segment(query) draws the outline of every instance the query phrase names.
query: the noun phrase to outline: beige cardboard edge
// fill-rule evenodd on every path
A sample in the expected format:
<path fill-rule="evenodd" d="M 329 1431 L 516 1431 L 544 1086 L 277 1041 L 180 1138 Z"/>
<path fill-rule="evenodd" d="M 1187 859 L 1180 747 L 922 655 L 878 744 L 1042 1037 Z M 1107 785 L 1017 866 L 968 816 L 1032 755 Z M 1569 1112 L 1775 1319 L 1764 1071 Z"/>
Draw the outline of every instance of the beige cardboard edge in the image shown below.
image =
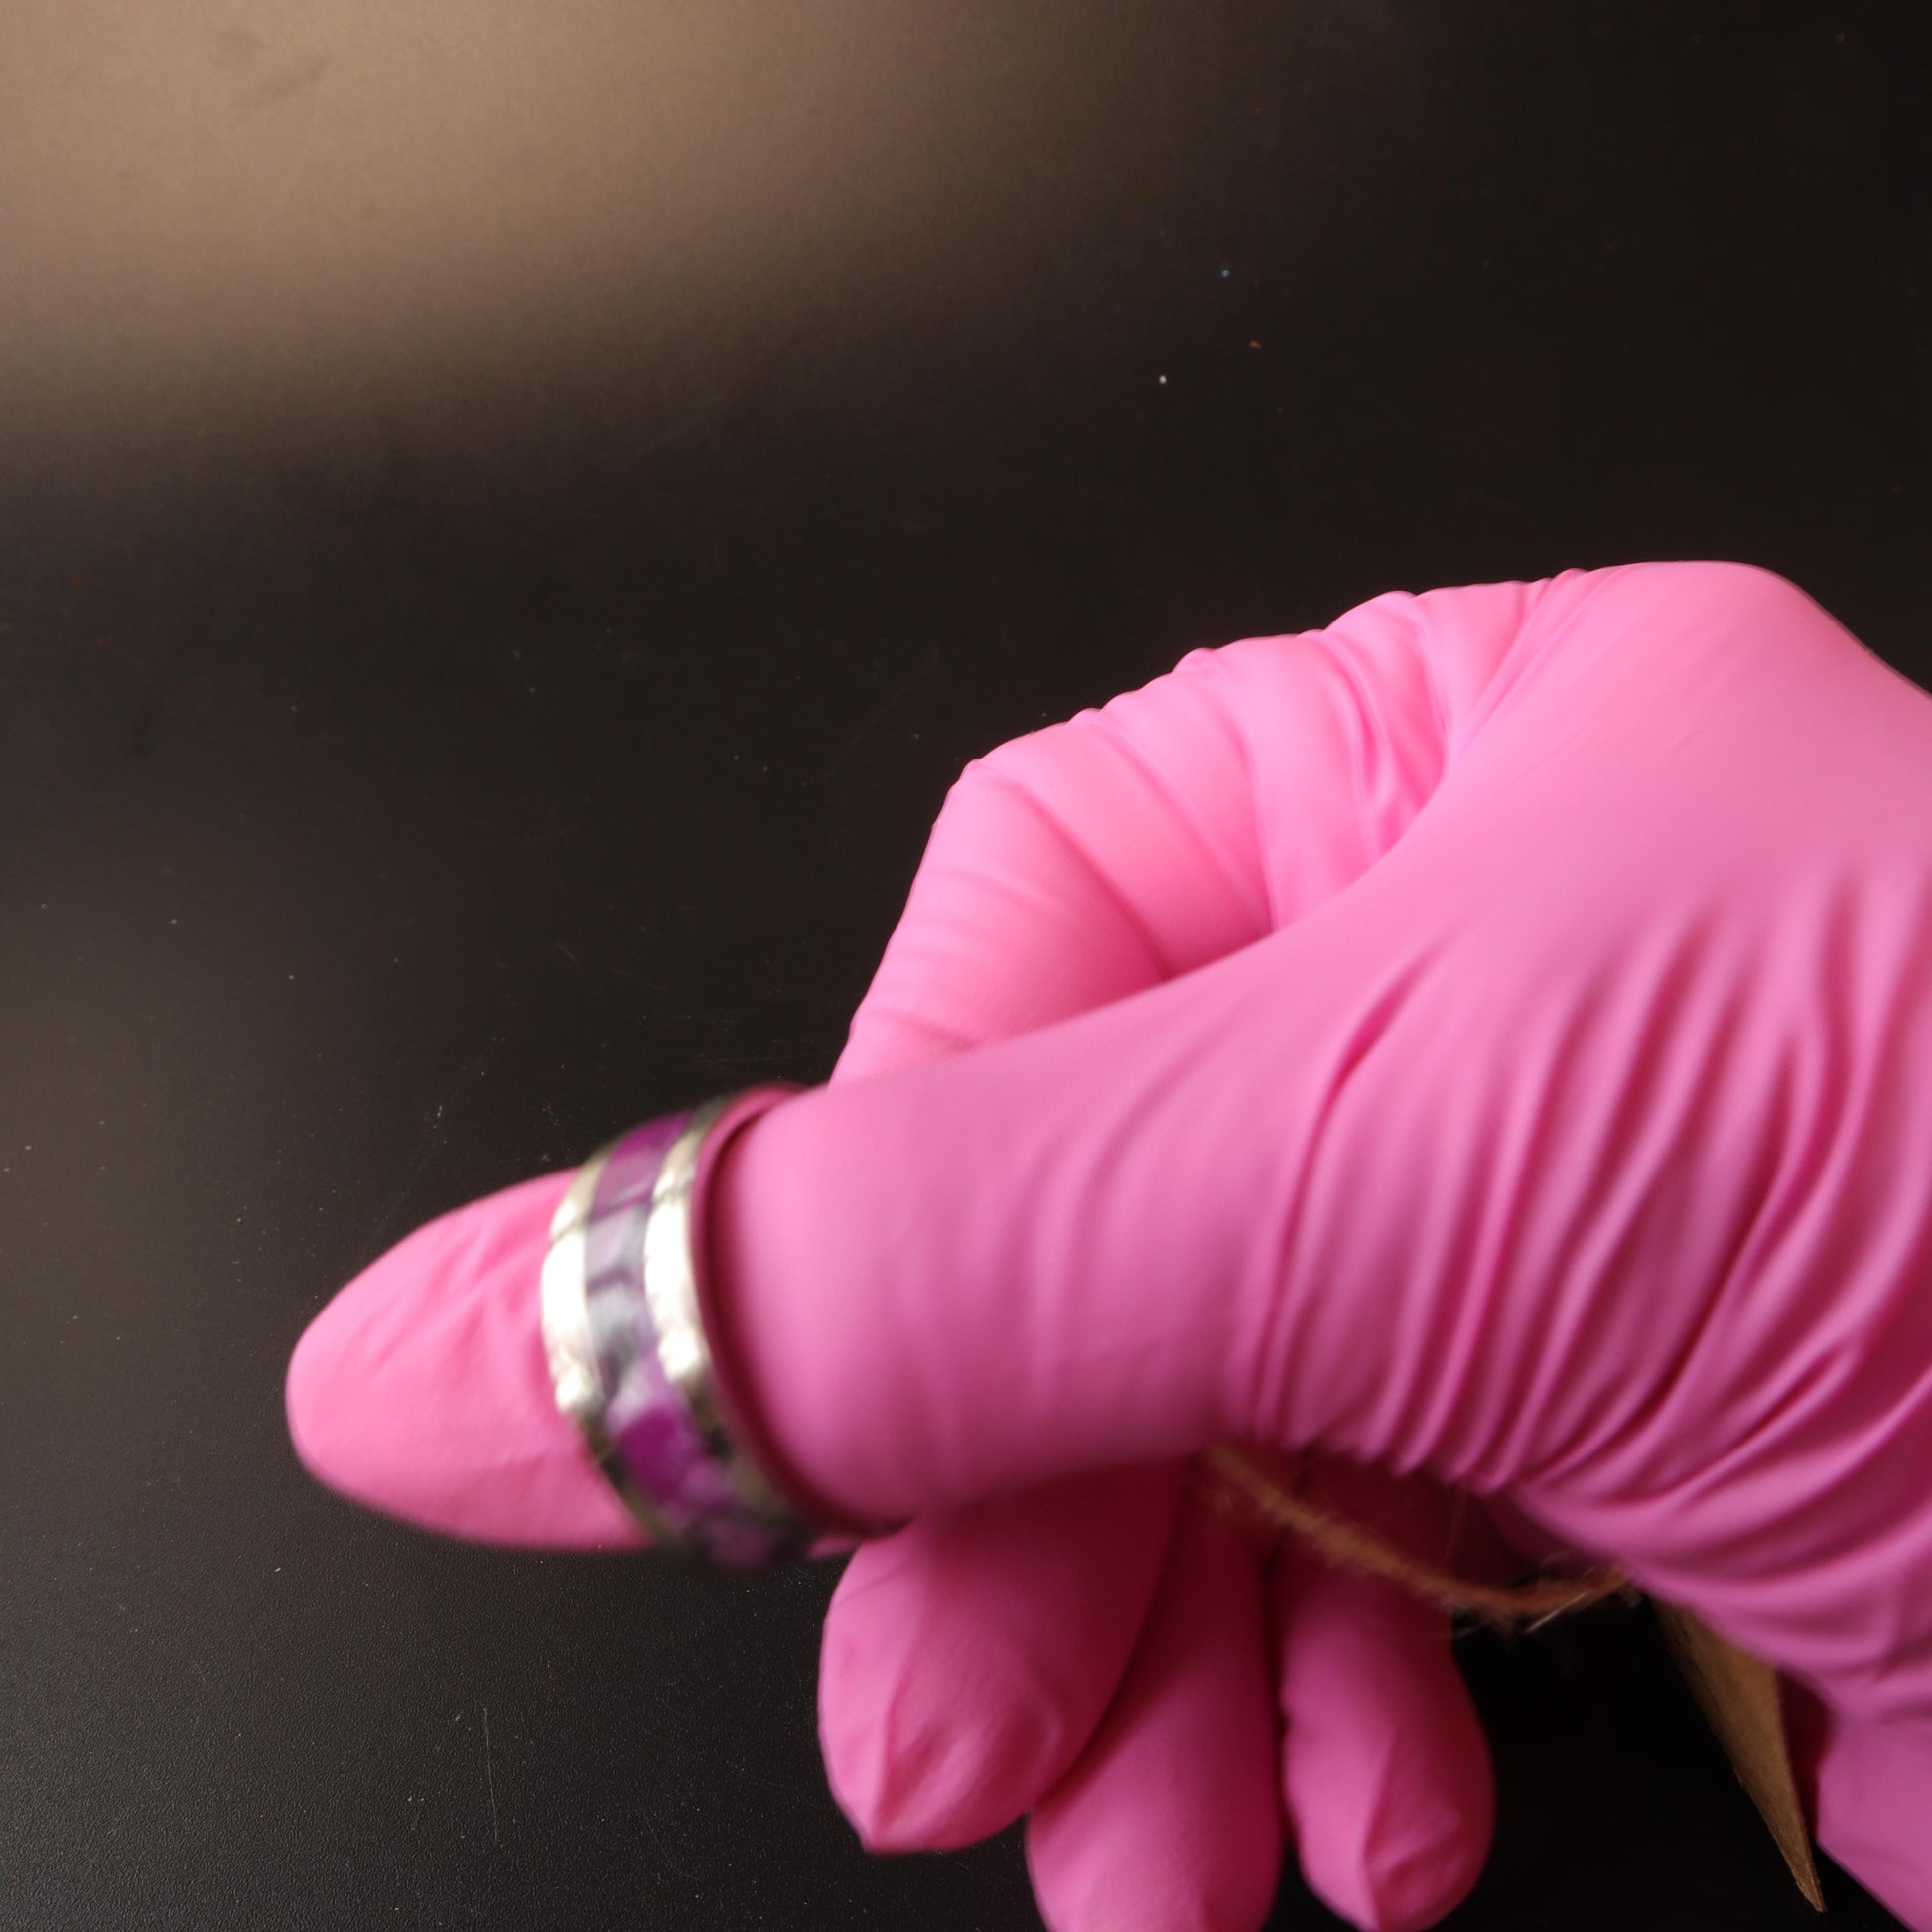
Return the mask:
<path fill-rule="evenodd" d="M 1777 1845 L 1804 1898 L 1822 1913 L 1825 1903 L 1808 1826 L 1785 1735 L 1777 1676 L 1772 1667 L 1734 1645 L 1681 1608 L 1651 1599 L 1675 1662 Z"/>

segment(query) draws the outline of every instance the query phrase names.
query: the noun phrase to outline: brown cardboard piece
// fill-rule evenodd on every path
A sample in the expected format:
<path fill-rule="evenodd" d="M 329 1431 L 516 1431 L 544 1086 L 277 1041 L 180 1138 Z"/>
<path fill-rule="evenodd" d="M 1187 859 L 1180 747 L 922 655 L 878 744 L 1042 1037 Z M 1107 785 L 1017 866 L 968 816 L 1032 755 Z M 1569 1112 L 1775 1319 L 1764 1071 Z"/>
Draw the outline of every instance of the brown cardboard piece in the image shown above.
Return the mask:
<path fill-rule="evenodd" d="M 1826 1908 L 1809 1831 L 1786 1740 L 1777 1676 L 1772 1667 L 1735 1646 L 1681 1608 L 1651 1599 L 1673 1658 L 1773 1837 L 1803 1896 L 1820 1912 Z"/>
<path fill-rule="evenodd" d="M 1223 1444 L 1206 1452 L 1205 1465 L 1279 1534 L 1301 1537 L 1318 1547 L 1331 1562 L 1400 1585 L 1451 1614 L 1475 1618 L 1502 1629 L 1531 1627 L 1615 1596 L 1629 1601 L 1636 1592 L 1618 1570 L 1601 1570 L 1581 1576 L 1547 1575 L 1505 1587 L 1487 1586 L 1426 1561 L 1298 1494 L 1294 1485 L 1267 1472 L 1242 1449 Z M 1652 1604 L 1678 1668 L 1777 1845 L 1803 1896 L 1820 1912 L 1825 1908 L 1811 1838 L 1787 1745 L 1776 1670 L 1716 1633 L 1689 1612 L 1652 1598 Z"/>

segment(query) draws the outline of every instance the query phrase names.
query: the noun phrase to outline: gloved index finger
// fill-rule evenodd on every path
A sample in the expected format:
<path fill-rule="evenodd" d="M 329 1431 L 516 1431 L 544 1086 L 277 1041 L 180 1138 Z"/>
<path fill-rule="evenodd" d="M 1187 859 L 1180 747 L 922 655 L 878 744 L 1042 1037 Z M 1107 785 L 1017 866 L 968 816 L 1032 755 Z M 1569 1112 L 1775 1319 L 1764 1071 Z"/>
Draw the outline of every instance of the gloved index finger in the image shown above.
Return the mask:
<path fill-rule="evenodd" d="M 1189 655 L 1173 672 L 1063 723 L 1011 741 L 967 767 L 941 809 L 902 917 L 856 1017 L 838 1074 L 877 1073 L 1047 1025 L 1196 969 L 1304 915 L 1350 883 L 1396 841 L 1428 798 L 1545 586 L 1503 585 L 1375 598 L 1320 631 L 1255 639 Z"/>

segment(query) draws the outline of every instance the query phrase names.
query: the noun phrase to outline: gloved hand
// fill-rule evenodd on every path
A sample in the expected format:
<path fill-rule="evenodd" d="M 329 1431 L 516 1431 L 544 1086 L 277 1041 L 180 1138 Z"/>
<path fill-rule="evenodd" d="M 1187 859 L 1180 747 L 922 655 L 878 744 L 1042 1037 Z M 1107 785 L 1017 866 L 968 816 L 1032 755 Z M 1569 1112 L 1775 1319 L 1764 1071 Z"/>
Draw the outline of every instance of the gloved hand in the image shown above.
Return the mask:
<path fill-rule="evenodd" d="M 1179 1464 L 1212 1441 L 1245 1438 L 1494 1496 L 1573 1549 L 1604 1557 L 1785 1670 L 1801 1696 L 1821 1842 L 1908 1921 L 1932 1928 L 1932 704 L 1778 579 L 1725 566 L 1684 564 L 1373 602 L 1324 632 L 1203 653 L 1144 692 L 994 754 L 957 787 L 842 1068 L 881 1072 L 796 1099 L 748 1128 L 721 1162 L 710 1214 L 740 1392 L 807 1486 L 861 1516 L 914 1521 L 853 1561 L 828 1629 L 824 1731 L 835 1784 L 879 1842 L 939 1842 L 1031 1805 L 1034 1875 L 1055 1927 L 1260 1922 L 1287 1814 L 1313 1881 L 1360 1919 L 1413 1924 L 1449 1903 L 1481 1858 L 1487 1772 L 1438 1625 L 1417 1608 L 1297 1555 L 1264 1577 L 1238 1526 L 1180 1494 Z M 530 1280 L 561 1181 L 543 1181 L 425 1230 L 331 1305 L 291 1368 L 291 1422 L 310 1464 L 343 1488 L 457 1532 L 571 1542 L 626 1535 L 553 1411 L 530 1315 Z M 1419 1536 L 1431 1495 L 1331 1467 L 1356 1509 Z"/>

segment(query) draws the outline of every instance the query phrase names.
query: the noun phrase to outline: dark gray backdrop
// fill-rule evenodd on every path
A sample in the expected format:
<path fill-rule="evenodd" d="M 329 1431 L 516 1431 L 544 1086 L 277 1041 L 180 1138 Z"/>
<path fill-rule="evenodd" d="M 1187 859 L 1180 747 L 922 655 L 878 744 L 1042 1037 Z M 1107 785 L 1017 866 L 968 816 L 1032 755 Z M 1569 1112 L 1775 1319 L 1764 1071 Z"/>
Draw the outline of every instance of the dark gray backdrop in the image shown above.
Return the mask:
<path fill-rule="evenodd" d="M 15 0 L 0 27 L 0 1923 L 11 1927 L 1033 1928 L 1016 1838 L 955 1858 L 869 1862 L 824 1793 L 813 1742 L 814 1639 L 830 1570 L 746 1579 L 469 1551 L 360 1514 L 308 1484 L 284 1439 L 280 1378 L 292 1342 L 335 1287 L 415 1223 L 683 1099 L 757 1076 L 824 1077 L 951 775 L 976 750 L 1159 673 L 1192 645 L 1318 623 L 1367 594 L 1654 556 L 1737 556 L 1792 574 L 1901 668 L 1927 679 L 1927 25 L 1919 6 L 1282 0 L 1222 7 L 497 1 L 437 15 L 347 0 L 155 9 L 109 0 Z M 1501 1843 L 1464 1930 L 1801 1927 L 1810 1919 L 1636 1615 L 1468 1653 L 1501 1757 Z M 1835 1879 L 1840 1925 L 1888 1922 Z M 1322 1922 L 1291 1883 L 1278 1923 Z"/>

